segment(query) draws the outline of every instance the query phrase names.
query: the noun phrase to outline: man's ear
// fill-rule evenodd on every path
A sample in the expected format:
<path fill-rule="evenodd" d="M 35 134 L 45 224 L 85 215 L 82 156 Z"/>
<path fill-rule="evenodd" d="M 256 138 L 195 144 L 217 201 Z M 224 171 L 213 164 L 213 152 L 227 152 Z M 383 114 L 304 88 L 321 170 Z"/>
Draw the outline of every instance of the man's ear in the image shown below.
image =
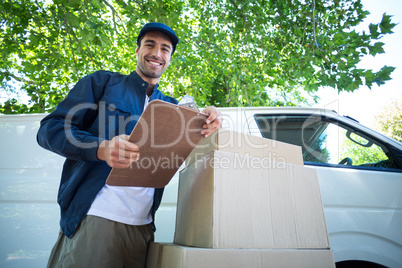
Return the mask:
<path fill-rule="evenodd" d="M 136 56 L 138 57 L 139 46 L 138 48 L 138 45 L 135 51 Z"/>

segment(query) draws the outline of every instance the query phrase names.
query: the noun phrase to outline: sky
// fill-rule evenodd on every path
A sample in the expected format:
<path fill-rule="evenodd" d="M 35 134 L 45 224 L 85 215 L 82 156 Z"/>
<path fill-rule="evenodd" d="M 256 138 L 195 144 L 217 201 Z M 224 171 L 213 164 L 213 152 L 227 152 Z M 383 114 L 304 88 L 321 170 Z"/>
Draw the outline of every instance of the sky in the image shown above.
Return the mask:
<path fill-rule="evenodd" d="M 362 86 L 357 90 L 351 93 L 347 92 L 341 92 L 338 96 L 338 92 L 332 88 L 324 88 L 319 90 L 318 94 L 321 99 L 314 107 L 327 108 L 335 111 L 342 115 L 347 115 L 357 120 L 364 125 L 374 128 L 374 116 L 377 114 L 393 100 L 402 98 L 402 0 L 362 0 L 364 9 L 371 13 L 359 26 L 356 30 L 364 30 L 369 34 L 369 28 L 368 26 L 371 22 L 376 24 L 381 22 L 382 14 L 393 15 L 390 22 L 397 23 L 393 30 L 394 33 L 387 35 L 378 41 L 385 43 L 384 47 L 385 53 L 376 55 L 375 57 L 369 56 L 365 56 L 360 63 L 359 68 L 373 69 L 375 71 L 380 70 L 384 65 L 396 67 L 391 76 L 392 80 L 387 81 L 383 86 L 372 85 L 371 91 L 367 86 Z"/>

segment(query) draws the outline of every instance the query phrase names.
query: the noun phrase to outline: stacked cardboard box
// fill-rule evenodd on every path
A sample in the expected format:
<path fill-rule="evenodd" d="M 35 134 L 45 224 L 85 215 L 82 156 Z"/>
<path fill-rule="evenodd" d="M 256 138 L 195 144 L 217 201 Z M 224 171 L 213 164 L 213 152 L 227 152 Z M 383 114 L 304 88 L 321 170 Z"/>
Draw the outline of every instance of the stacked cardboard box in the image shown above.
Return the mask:
<path fill-rule="evenodd" d="M 329 248 L 329 243 L 317 176 L 315 170 L 303 167 L 302 157 L 300 147 L 275 141 L 223 130 L 219 130 L 201 142 L 186 161 L 187 167 L 180 173 L 175 236 L 173 244 L 163 244 L 153 243 L 150 247 L 147 267 L 294 267 L 334 267 L 333 253 Z"/>
<path fill-rule="evenodd" d="M 151 268 L 265 268 L 269 267 L 276 268 L 291 268 L 296 267 L 300 268 L 325 267 L 335 267 L 332 251 L 328 250 L 296 250 L 254 249 L 214 249 L 187 247 L 174 244 L 170 244 L 152 243 L 149 248 L 147 267 Z"/>

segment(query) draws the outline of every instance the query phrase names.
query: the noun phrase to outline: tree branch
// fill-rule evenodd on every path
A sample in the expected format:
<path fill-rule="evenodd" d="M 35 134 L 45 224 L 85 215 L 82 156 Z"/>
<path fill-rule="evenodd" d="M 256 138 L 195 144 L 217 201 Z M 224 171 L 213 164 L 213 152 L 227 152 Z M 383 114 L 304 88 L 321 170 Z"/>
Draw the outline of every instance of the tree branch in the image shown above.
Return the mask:
<path fill-rule="evenodd" d="M 238 5 L 232 0 L 229 1 L 233 4 L 232 5 L 236 8 L 236 11 L 238 9 Z"/>
<path fill-rule="evenodd" d="M 316 9 L 316 5 L 315 0 L 313 0 L 313 28 L 314 44 L 315 46 L 320 49 L 317 42 L 316 35 L 315 14 Z"/>
<path fill-rule="evenodd" d="M 72 55 L 73 55 L 73 60 L 75 57 L 75 55 L 73 47 L 70 45 L 74 42 L 73 41 L 71 38 L 71 36 L 73 36 L 76 43 L 82 48 L 81 42 L 80 42 L 73 29 L 68 25 L 67 20 L 68 12 L 66 9 L 66 13 L 64 17 L 64 23 L 67 32 L 70 32 L 70 35 L 68 35 L 70 43 L 69 41 L 69 43 Z M 93 63 L 100 68 L 102 67 L 100 64 L 95 61 L 90 52 L 89 50 L 87 53 L 87 54 Z M 78 73 L 78 68 L 77 71 Z M 85 58 L 84 59 L 85 61 Z"/>
<path fill-rule="evenodd" d="M 208 45 L 216 47 L 217 49 L 224 53 L 226 52 L 220 47 L 216 44 L 205 40 L 200 38 L 196 38 L 199 40 L 203 42 L 204 43 L 208 44 Z"/>
<path fill-rule="evenodd" d="M 105 0 L 102 0 L 102 1 L 105 5 L 109 7 L 112 12 L 113 20 L 115 31 L 116 31 L 118 35 L 119 33 L 117 28 L 117 24 L 115 19 L 116 17 L 118 18 L 120 22 L 122 22 L 121 24 L 125 32 L 127 32 L 124 26 L 124 24 L 121 18 L 117 15 L 116 15 L 117 13 L 114 7 L 109 3 Z"/>
<path fill-rule="evenodd" d="M 124 1 L 120 0 L 116 0 L 116 2 L 120 4 L 124 9 L 127 5 Z"/>
<path fill-rule="evenodd" d="M 141 4 L 139 0 L 135 0 L 135 1 L 139 6 L 142 12 L 144 12 L 145 11 L 143 5 L 144 7 L 144 5 L 143 1 Z"/>
<path fill-rule="evenodd" d="M 73 59 L 73 62 L 75 62 L 74 58 L 75 58 L 74 48 L 73 50 L 72 45 L 73 42 L 71 38 L 71 35 L 68 35 L 70 51 L 71 51 Z M 66 19 L 67 13 L 66 14 L 63 20 L 64 24 L 65 27 L 67 32 L 68 32 L 72 31 L 72 34 L 75 35 L 74 33 L 70 28 L 67 23 Z M 76 65 L 75 68 L 77 73 L 78 73 L 78 69 Z M 78 43 L 80 42 L 77 39 Z"/>
<path fill-rule="evenodd" d="M 22 82 L 28 84 L 35 85 L 39 85 L 41 84 L 34 81 L 28 80 L 27 80 L 23 78 L 17 76 L 11 73 L 6 71 L 6 72 L 3 71 L 1 72 L 0 73 L 2 76 L 7 76 L 11 77 L 15 80 L 19 82 Z"/>

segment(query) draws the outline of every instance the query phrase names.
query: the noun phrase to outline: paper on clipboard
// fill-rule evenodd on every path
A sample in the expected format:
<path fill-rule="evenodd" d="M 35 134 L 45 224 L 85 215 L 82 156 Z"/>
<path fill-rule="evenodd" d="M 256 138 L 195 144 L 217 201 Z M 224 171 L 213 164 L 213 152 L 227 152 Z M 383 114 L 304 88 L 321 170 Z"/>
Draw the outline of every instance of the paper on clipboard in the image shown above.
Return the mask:
<path fill-rule="evenodd" d="M 159 100 L 154 100 L 150 102 L 141 116 L 129 137 L 129 141 L 135 143 L 140 149 L 140 157 L 138 161 L 133 162 L 129 168 L 123 169 L 113 168 L 108 177 L 106 183 L 112 186 L 131 186 L 161 188 L 166 186 L 176 172 L 193 149 L 203 137 L 200 132 L 207 119 L 208 115 L 196 111 L 189 108 L 179 106 Z"/>

